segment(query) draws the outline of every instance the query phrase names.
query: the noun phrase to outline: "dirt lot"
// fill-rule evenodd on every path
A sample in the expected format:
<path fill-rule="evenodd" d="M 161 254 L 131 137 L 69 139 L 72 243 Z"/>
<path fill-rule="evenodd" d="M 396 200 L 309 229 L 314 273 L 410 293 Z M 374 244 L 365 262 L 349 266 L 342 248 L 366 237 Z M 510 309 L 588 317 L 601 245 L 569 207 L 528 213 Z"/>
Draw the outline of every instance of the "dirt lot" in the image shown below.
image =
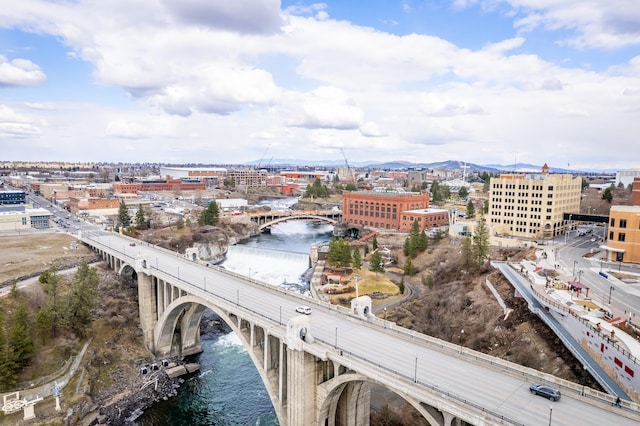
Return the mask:
<path fill-rule="evenodd" d="M 81 244 L 77 244 L 76 249 L 72 248 L 72 242 L 78 241 L 69 234 L 50 232 L 52 233 L 43 233 L 4 235 L 0 235 L 0 256 L 1 262 L 0 287 L 11 283 L 14 279 L 18 280 L 30 277 L 52 267 L 62 269 L 76 265 L 82 261 L 92 261 L 95 257 L 95 253 Z"/>

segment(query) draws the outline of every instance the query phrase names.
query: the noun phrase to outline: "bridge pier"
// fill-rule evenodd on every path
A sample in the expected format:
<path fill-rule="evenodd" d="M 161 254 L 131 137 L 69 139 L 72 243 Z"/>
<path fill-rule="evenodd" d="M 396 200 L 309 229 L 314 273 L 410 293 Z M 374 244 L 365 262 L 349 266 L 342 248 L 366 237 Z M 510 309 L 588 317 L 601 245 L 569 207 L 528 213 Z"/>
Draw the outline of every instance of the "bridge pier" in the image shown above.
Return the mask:
<path fill-rule="evenodd" d="M 157 286 L 155 286 L 151 276 L 141 272 L 137 274 L 138 282 L 138 289 L 139 311 L 140 321 L 145 343 L 146 343 L 148 350 L 155 354 L 154 339 L 154 329 L 158 318 L 156 294 L 157 294 Z"/>

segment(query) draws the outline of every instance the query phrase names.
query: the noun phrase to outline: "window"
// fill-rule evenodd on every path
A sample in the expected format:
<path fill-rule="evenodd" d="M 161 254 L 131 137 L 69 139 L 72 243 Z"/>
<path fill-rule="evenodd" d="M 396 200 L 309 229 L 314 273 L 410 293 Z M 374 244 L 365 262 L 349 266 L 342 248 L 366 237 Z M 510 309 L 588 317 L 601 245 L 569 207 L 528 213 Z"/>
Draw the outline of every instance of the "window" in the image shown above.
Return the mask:
<path fill-rule="evenodd" d="M 624 242 L 625 240 L 625 235 L 626 237 L 625 233 L 619 233 L 618 236 L 618 241 L 620 242 Z"/>
<path fill-rule="evenodd" d="M 610 231 L 609 234 L 609 240 L 613 240 L 614 236 L 614 235 L 613 231 Z"/>
<path fill-rule="evenodd" d="M 611 218 L 610 222 L 610 226 L 613 227 L 615 227 L 615 218 Z"/>
<path fill-rule="evenodd" d="M 626 219 L 622 219 L 621 218 L 619 227 L 622 228 L 626 228 L 627 224 L 627 220 Z"/>

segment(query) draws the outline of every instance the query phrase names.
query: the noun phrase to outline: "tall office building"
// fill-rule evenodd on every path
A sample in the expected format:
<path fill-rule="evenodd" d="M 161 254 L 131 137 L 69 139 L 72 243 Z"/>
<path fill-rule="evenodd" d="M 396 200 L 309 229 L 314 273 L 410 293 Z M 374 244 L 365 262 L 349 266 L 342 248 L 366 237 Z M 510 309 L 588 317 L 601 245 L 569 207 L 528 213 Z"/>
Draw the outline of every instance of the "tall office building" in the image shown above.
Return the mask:
<path fill-rule="evenodd" d="M 490 185 L 488 222 L 494 229 L 497 234 L 530 239 L 549 239 L 565 233 L 568 223 L 563 218 L 563 213 L 579 213 L 580 209 L 581 185 L 581 177 L 568 174 L 550 174 L 548 166 L 544 164 L 541 173 L 524 173 L 503 174 L 496 178 L 492 178 Z"/>
<path fill-rule="evenodd" d="M 633 263 L 640 263 L 640 177 L 635 177 L 633 181 L 632 192 L 632 206 L 612 206 L 609 215 L 609 222 L 608 239 L 606 245 L 602 246 L 606 251 L 606 257 L 608 261 L 626 262 Z"/>

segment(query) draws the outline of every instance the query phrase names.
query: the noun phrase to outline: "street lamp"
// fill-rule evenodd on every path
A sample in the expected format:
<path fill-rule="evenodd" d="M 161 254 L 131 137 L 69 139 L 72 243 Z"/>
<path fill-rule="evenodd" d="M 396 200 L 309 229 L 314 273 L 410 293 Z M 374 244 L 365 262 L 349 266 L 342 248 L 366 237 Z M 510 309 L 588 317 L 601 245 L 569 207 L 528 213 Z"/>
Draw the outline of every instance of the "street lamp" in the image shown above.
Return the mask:
<path fill-rule="evenodd" d="M 573 271 L 572 276 L 575 277 L 575 272 L 576 264 L 579 262 L 576 260 L 574 260 L 573 265 Z"/>
<path fill-rule="evenodd" d="M 359 287 L 358 282 L 359 284 L 360 277 L 357 273 L 356 275 L 355 273 L 354 278 L 356 282 L 356 300 L 359 296 Z"/>
<path fill-rule="evenodd" d="M 610 288 L 609 295 L 608 304 L 611 304 L 611 298 L 612 292 L 614 289 L 613 285 L 612 287 L 611 285 Z"/>
<path fill-rule="evenodd" d="M 581 268 L 578 272 L 578 282 L 581 282 L 581 276 L 583 272 L 583 271 Z"/>
<path fill-rule="evenodd" d="M 552 422 L 552 414 L 553 406 L 554 405 L 550 404 L 549 421 L 549 426 L 551 426 Z"/>

